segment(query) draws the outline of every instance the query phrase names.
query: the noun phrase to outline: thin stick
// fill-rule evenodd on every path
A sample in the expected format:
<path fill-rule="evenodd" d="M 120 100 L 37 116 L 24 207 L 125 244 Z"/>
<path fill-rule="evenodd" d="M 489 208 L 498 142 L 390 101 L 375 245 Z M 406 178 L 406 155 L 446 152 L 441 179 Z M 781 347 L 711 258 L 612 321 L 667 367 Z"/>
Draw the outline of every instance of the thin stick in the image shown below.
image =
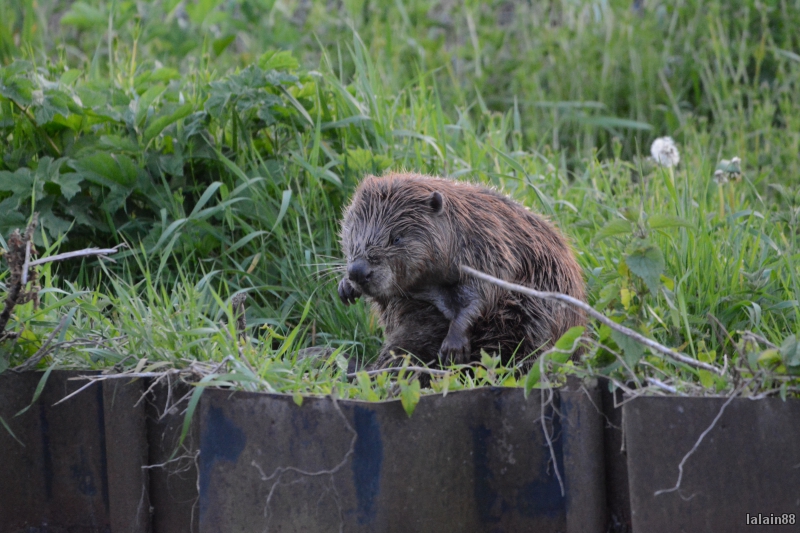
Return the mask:
<path fill-rule="evenodd" d="M 678 361 L 697 368 L 701 368 L 721 375 L 721 371 L 716 367 L 689 357 L 646 337 L 631 329 L 616 323 L 584 302 L 568 295 L 560 293 L 539 291 L 516 284 L 507 282 L 466 266 L 461 265 L 461 271 L 505 289 L 538 298 L 559 301 L 581 309 L 594 318 L 614 330 L 625 335 L 642 344 L 656 351 L 666 355 Z"/>
<path fill-rule="evenodd" d="M 77 390 L 63 398 L 57 402 L 52 405 L 54 406 L 58 405 L 75 396 L 84 390 L 88 388 L 94 384 L 102 380 L 97 379 L 93 379 Z"/>
<path fill-rule="evenodd" d="M 659 380 L 655 378 L 651 377 L 645 377 L 646 381 L 651 384 L 655 386 L 673 394 L 678 394 L 678 390 L 674 387 L 670 386 Z"/>
<path fill-rule="evenodd" d="M 113 248 L 102 249 L 98 248 L 91 248 L 58 254 L 57 255 L 45 257 L 28 263 L 29 267 L 35 266 L 48 263 L 70 259 L 78 257 L 97 256 L 102 256 L 117 253 L 119 249 L 127 246 L 123 243 Z M 25 269 L 24 275 L 27 275 L 27 269 Z"/>
<path fill-rule="evenodd" d="M 28 271 L 30 266 L 30 262 L 31 242 L 27 241 L 26 243 L 25 258 L 22 271 L 21 282 L 22 287 L 26 286 L 28 279 Z"/>
<path fill-rule="evenodd" d="M 81 380 L 102 381 L 110 379 L 140 378 L 159 377 L 168 374 L 174 375 L 183 373 L 188 374 L 193 374 L 194 372 L 184 369 L 174 369 L 161 372 L 150 372 L 128 373 L 117 374 L 97 375 L 84 375 L 68 378 L 68 380 Z"/>

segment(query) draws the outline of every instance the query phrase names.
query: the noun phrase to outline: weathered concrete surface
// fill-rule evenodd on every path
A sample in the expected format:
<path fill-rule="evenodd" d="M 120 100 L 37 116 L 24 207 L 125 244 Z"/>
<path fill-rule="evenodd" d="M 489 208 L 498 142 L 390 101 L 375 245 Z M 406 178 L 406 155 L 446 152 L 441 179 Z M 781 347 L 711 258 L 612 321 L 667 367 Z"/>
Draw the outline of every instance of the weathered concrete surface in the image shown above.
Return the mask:
<path fill-rule="evenodd" d="M 678 481 L 679 465 L 720 411 L 726 399 L 645 397 L 632 400 L 623 406 L 630 486 L 633 533 L 800 531 L 800 401 L 773 398 L 756 401 L 740 398 L 734 399 L 685 464 L 680 490 L 654 495 L 657 491 L 674 487 Z M 794 514 L 795 525 L 777 526 L 753 526 L 746 523 L 748 513 L 753 516 Z"/>
<path fill-rule="evenodd" d="M 583 531 L 605 511 L 581 508 L 586 503 L 603 501 L 595 492 L 603 483 L 602 469 L 589 468 L 589 473 L 564 472 L 564 434 L 571 450 L 582 449 L 578 439 L 584 427 L 602 437 L 602 428 L 582 404 L 583 392 L 556 393 L 554 404 L 575 415 L 568 430 L 550 406 L 543 410 L 555 437 L 553 444 L 558 467 L 567 483 L 587 485 L 571 518 L 554 471 L 541 423 L 542 405 L 537 391 L 526 401 L 520 389 L 481 389 L 422 398 L 411 418 L 407 417 L 399 401 L 371 403 L 308 398 L 298 407 L 289 396 L 206 390 L 200 404 L 200 532 L 207 533 L 219 531 L 400 531 L 523 531 L 562 532 L 568 530 Z M 566 460 L 567 468 L 584 468 L 586 460 Z M 575 395 L 564 404 L 564 395 Z"/>

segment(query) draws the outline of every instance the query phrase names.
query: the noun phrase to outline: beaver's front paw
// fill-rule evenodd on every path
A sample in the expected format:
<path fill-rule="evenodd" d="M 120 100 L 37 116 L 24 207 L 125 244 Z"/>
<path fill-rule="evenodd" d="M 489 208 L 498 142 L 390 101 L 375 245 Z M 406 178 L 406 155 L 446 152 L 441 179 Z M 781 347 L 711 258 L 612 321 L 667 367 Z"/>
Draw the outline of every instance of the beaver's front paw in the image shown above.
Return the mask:
<path fill-rule="evenodd" d="M 440 361 L 444 364 L 462 364 L 466 363 L 470 354 L 470 345 L 468 337 L 464 334 L 460 335 L 449 333 L 444 340 L 439 351 Z"/>
<path fill-rule="evenodd" d="M 361 291 L 357 288 L 347 279 L 343 278 L 339 283 L 338 288 L 338 294 L 341 300 L 345 305 L 349 305 L 355 302 L 361 295 Z"/>

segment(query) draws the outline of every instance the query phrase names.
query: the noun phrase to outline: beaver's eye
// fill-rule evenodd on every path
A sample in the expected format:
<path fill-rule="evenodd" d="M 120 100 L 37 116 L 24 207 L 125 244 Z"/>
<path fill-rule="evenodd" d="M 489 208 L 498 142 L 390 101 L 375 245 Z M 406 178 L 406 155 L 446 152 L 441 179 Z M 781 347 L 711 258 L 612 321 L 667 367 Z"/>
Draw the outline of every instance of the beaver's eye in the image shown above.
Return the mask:
<path fill-rule="evenodd" d="M 397 245 L 401 243 L 402 239 L 402 238 L 399 234 L 392 239 L 392 243 L 393 245 Z"/>

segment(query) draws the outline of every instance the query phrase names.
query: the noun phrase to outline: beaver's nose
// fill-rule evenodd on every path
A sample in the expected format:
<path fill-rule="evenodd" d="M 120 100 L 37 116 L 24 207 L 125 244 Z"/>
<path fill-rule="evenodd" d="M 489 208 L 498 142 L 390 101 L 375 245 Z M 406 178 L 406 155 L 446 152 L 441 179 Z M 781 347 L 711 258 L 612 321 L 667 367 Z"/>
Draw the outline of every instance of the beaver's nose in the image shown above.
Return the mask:
<path fill-rule="evenodd" d="M 350 280 L 362 286 L 368 282 L 371 277 L 372 273 L 368 263 L 363 259 L 357 259 L 347 269 L 348 276 Z"/>

